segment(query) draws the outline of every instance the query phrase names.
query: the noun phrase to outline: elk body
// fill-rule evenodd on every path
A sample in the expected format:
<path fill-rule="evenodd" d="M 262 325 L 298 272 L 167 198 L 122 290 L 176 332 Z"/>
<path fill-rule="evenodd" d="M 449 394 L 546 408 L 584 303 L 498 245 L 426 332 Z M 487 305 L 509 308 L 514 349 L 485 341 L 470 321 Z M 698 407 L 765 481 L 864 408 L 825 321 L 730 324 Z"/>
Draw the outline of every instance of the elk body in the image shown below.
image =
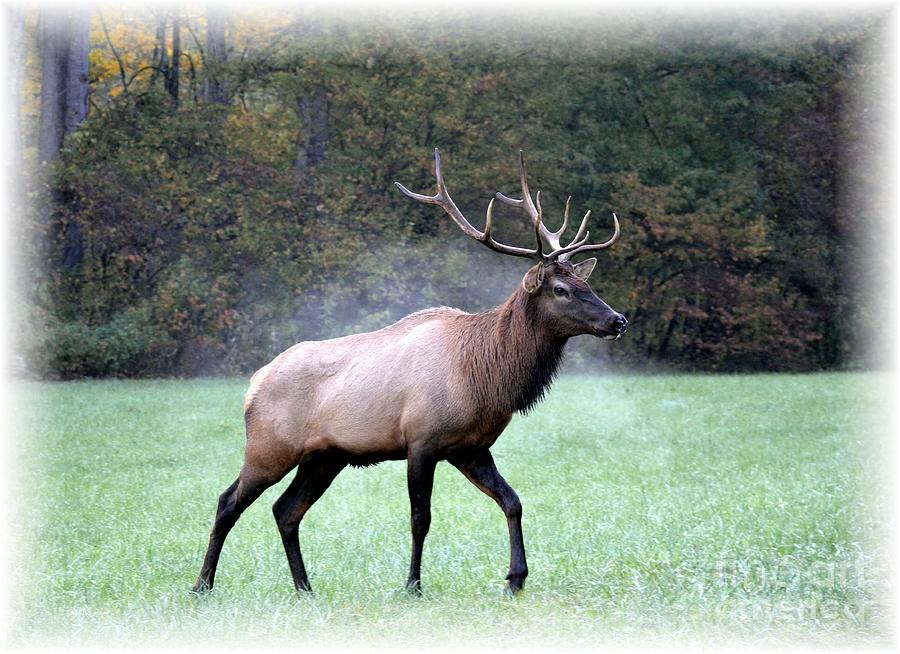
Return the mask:
<path fill-rule="evenodd" d="M 559 240 L 568 225 L 569 201 L 561 229 L 553 233 L 544 226 L 539 191 L 534 201 L 528 189 L 524 160 L 520 152 L 521 200 L 497 194 L 496 200 L 524 209 L 533 223 L 536 243 L 531 249 L 497 243 L 491 236 L 493 199 L 488 207 L 484 232 L 474 228 L 452 201 L 443 180 L 438 150 L 434 151 L 438 193 L 433 196 L 419 195 L 397 184 L 408 197 L 442 207 L 464 232 L 495 251 L 536 261 L 506 303 L 478 315 L 444 307 L 416 312 L 381 330 L 324 341 L 298 343 L 253 374 L 244 404 L 247 444 L 239 478 L 221 494 L 206 556 L 193 591 L 199 593 L 211 590 L 223 541 L 243 511 L 267 489 L 296 467 L 295 478 L 272 507 L 297 591 L 311 590 L 297 538 L 299 522 L 344 467 L 368 465 L 387 460 L 407 460 L 413 550 L 406 588 L 420 593 L 420 572 L 423 544 L 430 525 L 430 500 L 436 464 L 445 459 L 499 505 L 507 518 L 511 553 L 507 579 L 509 592 L 520 590 L 528 573 L 521 526 L 521 501 L 498 471 L 489 451 L 516 411 L 527 410 L 540 400 L 556 373 L 567 339 L 583 333 L 614 340 L 625 332 L 627 321 L 599 298 L 586 283 L 597 259 L 572 264 L 571 256 L 611 246 L 620 235 L 617 218 L 613 237 L 603 244 L 588 245 L 588 210 L 572 243 L 563 247 Z"/>

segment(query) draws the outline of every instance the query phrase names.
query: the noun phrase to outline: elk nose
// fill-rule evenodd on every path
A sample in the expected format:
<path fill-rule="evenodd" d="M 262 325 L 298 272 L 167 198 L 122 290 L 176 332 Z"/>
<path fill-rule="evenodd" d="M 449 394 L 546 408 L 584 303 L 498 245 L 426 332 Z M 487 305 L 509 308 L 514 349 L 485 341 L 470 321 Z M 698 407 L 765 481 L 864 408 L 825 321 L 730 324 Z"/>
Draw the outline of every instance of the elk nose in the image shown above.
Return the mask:
<path fill-rule="evenodd" d="M 613 328 L 620 334 L 624 334 L 626 331 L 628 322 L 626 318 L 620 314 L 613 320 Z"/>

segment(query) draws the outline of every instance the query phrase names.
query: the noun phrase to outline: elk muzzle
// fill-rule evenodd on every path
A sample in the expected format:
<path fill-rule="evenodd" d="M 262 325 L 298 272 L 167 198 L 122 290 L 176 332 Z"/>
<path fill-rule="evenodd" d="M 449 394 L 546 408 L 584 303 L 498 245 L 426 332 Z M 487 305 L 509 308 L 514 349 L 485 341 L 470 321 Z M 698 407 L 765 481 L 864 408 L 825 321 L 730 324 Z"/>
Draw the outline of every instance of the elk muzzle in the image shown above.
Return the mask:
<path fill-rule="evenodd" d="M 613 311 L 608 315 L 604 317 L 605 318 L 594 325 L 594 334 L 604 340 L 615 340 L 621 337 L 627 330 L 628 320 L 621 314 Z"/>

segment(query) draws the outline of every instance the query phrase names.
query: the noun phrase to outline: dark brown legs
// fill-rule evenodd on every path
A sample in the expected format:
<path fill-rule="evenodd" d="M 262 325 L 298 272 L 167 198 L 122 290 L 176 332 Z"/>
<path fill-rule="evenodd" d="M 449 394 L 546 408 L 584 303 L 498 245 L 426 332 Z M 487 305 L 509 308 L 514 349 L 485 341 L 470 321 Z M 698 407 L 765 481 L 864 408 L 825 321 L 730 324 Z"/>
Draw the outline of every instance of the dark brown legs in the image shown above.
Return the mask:
<path fill-rule="evenodd" d="M 409 574 L 406 584 L 407 591 L 417 595 L 421 594 L 421 565 L 424 540 L 430 528 L 431 516 L 430 506 L 436 460 L 430 457 L 410 452 L 408 460 L 408 487 L 411 511 L 412 551 Z"/>
<path fill-rule="evenodd" d="M 330 485 L 339 472 L 345 467 L 346 462 L 336 457 L 323 454 L 299 465 L 295 478 L 273 506 L 273 513 L 280 532 L 295 587 L 298 592 L 311 590 L 301 553 L 298 534 L 299 524 L 306 512 L 321 496 Z"/>
<path fill-rule="evenodd" d="M 297 591 L 309 591 L 310 586 L 301 553 L 298 536 L 299 524 L 310 507 L 318 500 L 347 463 L 345 458 L 337 454 L 321 453 L 299 465 L 294 479 L 274 505 L 273 511 Z M 510 564 L 507 578 L 509 591 L 514 594 L 521 589 L 528 574 L 521 523 L 522 507 L 517 495 L 500 474 L 489 451 L 482 451 L 448 459 L 475 485 L 498 503 L 507 518 L 510 543 Z M 282 476 L 255 474 L 245 466 L 237 480 L 222 493 L 203 566 L 192 591 L 201 594 L 212 589 L 219 558 L 225 538 L 245 509 Z M 431 524 L 431 497 L 437 457 L 410 452 L 408 459 L 408 485 L 411 513 L 412 549 L 409 574 L 405 587 L 412 593 L 421 595 L 421 569 L 423 546 Z"/>
<path fill-rule="evenodd" d="M 204 594 L 212 589 L 219 557 L 226 537 L 244 510 L 248 507 L 269 487 L 278 481 L 280 476 L 259 475 L 245 467 L 236 481 L 223 492 L 219 499 L 215 521 L 210 537 L 206 555 L 199 576 L 192 589 L 193 593 Z"/>
<path fill-rule="evenodd" d="M 299 546 L 298 531 L 299 524 L 308 509 L 317 501 L 346 464 L 341 458 L 321 453 L 320 455 L 298 465 L 296 477 L 273 506 L 273 511 L 282 539 L 295 587 L 299 591 L 309 591 L 310 587 Z M 214 526 L 211 533 L 208 548 L 200 574 L 192 589 L 193 593 L 204 594 L 212 589 L 219 557 L 226 537 L 240 516 L 266 489 L 280 480 L 283 474 L 276 476 L 255 474 L 245 466 L 238 479 L 220 495 Z"/>
<path fill-rule="evenodd" d="M 483 492 L 496 501 L 507 517 L 510 543 L 510 565 L 507 577 L 509 592 L 515 594 L 521 589 L 528 574 L 521 523 L 522 505 L 517 495 L 500 474 L 489 451 L 483 450 L 470 457 L 450 460 L 469 480 Z"/>

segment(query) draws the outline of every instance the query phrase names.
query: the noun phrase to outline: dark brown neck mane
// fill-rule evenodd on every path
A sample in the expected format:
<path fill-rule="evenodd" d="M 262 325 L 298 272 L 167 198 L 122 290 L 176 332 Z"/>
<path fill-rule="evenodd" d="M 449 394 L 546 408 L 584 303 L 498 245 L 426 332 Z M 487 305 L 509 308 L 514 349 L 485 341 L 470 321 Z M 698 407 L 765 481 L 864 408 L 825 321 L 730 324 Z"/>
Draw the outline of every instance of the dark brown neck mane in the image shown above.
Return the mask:
<path fill-rule="evenodd" d="M 487 312 L 465 316 L 471 323 L 461 331 L 464 367 L 471 393 L 480 409 L 485 412 L 506 415 L 517 411 L 527 412 L 540 401 L 557 373 L 566 340 L 550 336 L 536 313 L 536 306 L 523 288 L 519 287 L 505 303 Z"/>

